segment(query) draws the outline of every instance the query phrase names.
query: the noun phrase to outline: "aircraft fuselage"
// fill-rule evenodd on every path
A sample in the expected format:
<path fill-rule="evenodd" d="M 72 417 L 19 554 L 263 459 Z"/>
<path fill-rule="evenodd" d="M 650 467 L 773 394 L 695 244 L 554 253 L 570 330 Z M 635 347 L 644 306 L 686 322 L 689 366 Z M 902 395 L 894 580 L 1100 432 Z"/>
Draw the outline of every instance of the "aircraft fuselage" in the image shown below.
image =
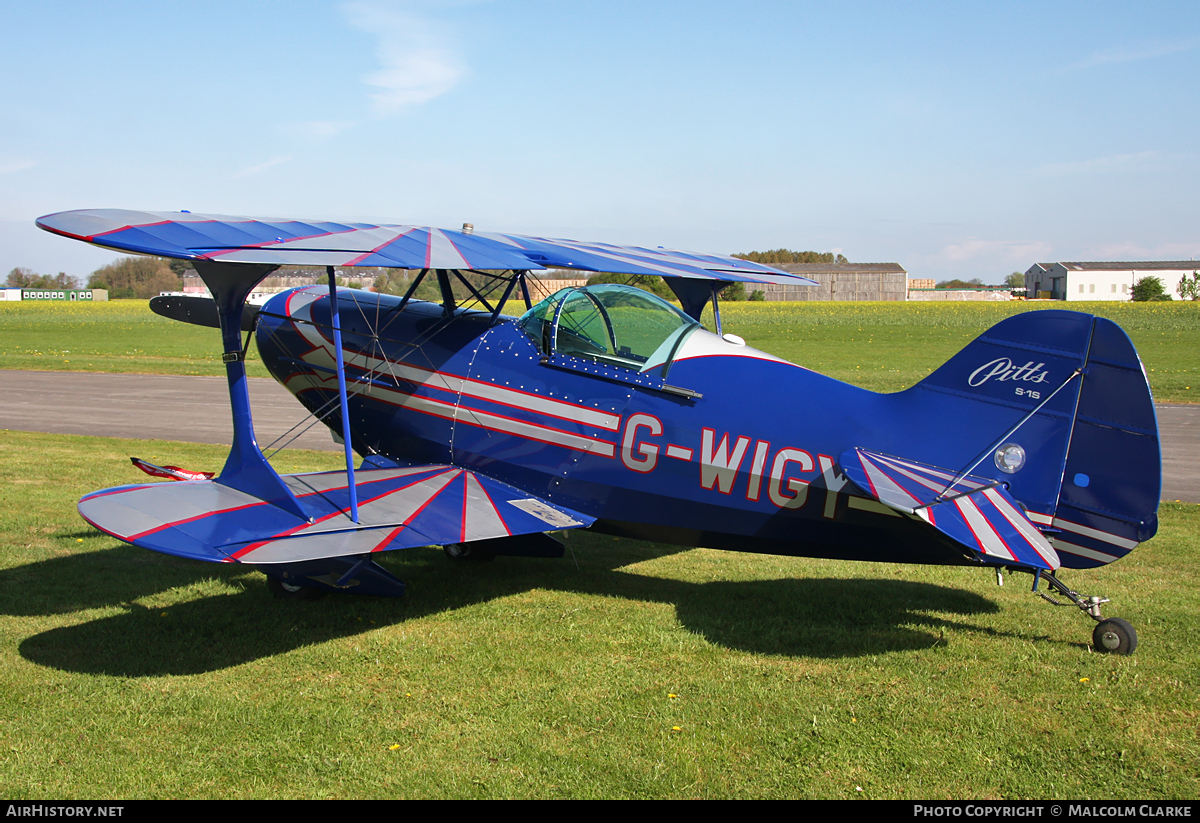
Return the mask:
<path fill-rule="evenodd" d="M 943 564 L 972 562 L 958 547 L 931 537 L 918 523 L 855 491 L 834 465 L 842 450 L 863 445 L 900 451 L 916 459 L 963 461 L 971 448 L 987 447 L 987 430 L 954 455 L 918 444 L 946 442 L 921 433 L 945 425 L 897 395 L 880 395 L 845 384 L 698 328 L 681 344 L 667 374 L 669 391 L 657 388 L 633 370 L 586 358 L 549 358 L 511 317 L 491 323 L 488 313 L 459 310 L 448 317 L 438 305 L 414 301 L 394 313 L 399 297 L 342 291 L 340 317 L 348 372 L 352 444 L 361 455 L 376 453 L 400 462 L 448 463 L 466 467 L 598 519 L 594 528 L 615 534 L 687 545 L 793 555 Z M 327 290 L 312 287 L 275 298 L 260 321 L 259 348 L 271 373 L 318 416 L 337 404 Z M 337 415 L 326 416 L 327 424 L 340 431 Z"/>

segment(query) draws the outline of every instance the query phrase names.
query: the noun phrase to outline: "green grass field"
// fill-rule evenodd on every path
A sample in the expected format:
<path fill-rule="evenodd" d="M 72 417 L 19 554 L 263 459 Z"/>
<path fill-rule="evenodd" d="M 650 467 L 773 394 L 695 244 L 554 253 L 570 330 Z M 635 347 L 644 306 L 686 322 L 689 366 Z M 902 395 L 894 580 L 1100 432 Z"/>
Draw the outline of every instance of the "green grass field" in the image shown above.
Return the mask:
<path fill-rule="evenodd" d="M 22 302 L 0 303 L 0 368 L 136 373 L 224 375 L 220 335 L 213 329 L 172 321 L 152 313 L 146 300 L 121 300 L 95 303 L 54 303 Z M 247 367 L 253 376 L 269 376 L 257 356 L 256 347 L 250 346 Z"/>
<path fill-rule="evenodd" d="M 73 505 L 84 491 L 138 479 L 127 455 L 207 465 L 220 459 L 220 446 L 6 433 L 0 442 L 0 793 L 9 798 L 179 797 L 458 797 L 1195 798 L 1200 792 L 1200 657 L 1192 638 L 1200 617 L 1195 556 L 1200 506 L 1164 503 L 1160 535 L 1117 564 L 1066 579 L 1115 600 L 1107 610 L 1136 624 L 1142 644 L 1130 658 L 1090 653 L 1091 622 L 1073 609 L 1055 609 L 1026 591 L 1027 578 L 1009 577 L 1003 589 L 983 570 L 843 563 L 692 550 L 572 532 L 563 561 L 501 558 L 490 564 L 456 564 L 434 548 L 392 553 L 383 561 L 410 586 L 404 600 L 332 597 L 314 603 L 274 601 L 259 574 L 161 556 L 121 544 L 81 523 Z M 296 452 L 288 469 L 320 468 L 331 455 Z"/>
<path fill-rule="evenodd" d="M 1061 303 L 1038 302 L 868 303 L 723 303 L 723 329 L 744 336 L 749 344 L 836 378 L 877 391 L 897 391 L 916 383 L 990 326 L 1015 312 L 1063 308 Z M 213 330 L 167 320 L 151 313 L 145 300 L 87 304 L 0 303 L 0 368 L 224 375 L 219 337 Z M 1071 308 L 1112 318 L 1129 333 L 1144 362 L 1157 401 L 1200 403 L 1200 303 L 1096 303 L 1070 303 Z M 251 376 L 267 376 L 253 345 L 247 366 Z"/>
<path fill-rule="evenodd" d="M 897 391 L 917 383 L 992 325 L 1018 312 L 1063 309 L 1063 302 L 1019 302 L 731 303 L 722 305 L 723 327 L 744 337 L 749 344 L 832 377 L 875 391 Z M 1200 403 L 1200 303 L 1092 303 L 1071 303 L 1069 309 L 1098 315 L 1115 321 L 1129 334 L 1143 361 L 1155 399 L 1163 402 Z"/>
<path fill-rule="evenodd" d="M 1200 624 L 1196 555 L 1200 505 L 1164 503 L 1158 536 L 1115 565 L 1064 577 L 1085 592 L 1112 597 L 1105 611 L 1135 624 L 1141 645 L 1129 658 L 1090 652 L 1091 621 L 1072 608 L 1056 609 L 1028 592 L 1026 577 L 1008 577 L 1003 589 L 983 570 L 837 562 L 690 550 L 578 532 L 567 534 L 567 559 L 502 558 L 491 564 L 455 564 L 434 547 L 387 554 L 383 562 L 410 586 L 403 600 L 333 597 L 312 603 L 274 601 L 262 576 L 227 566 L 193 563 L 132 548 L 93 530 L 79 519 L 74 502 L 89 490 L 146 479 L 128 464 L 129 455 L 187 465 L 219 465 L 223 447 L 3 432 L 0 449 L 0 793 L 12 799 L 232 797 L 1098 798 L 1195 799 L 1200 793 L 1200 655 L 1190 633 Z M 729 304 L 725 327 L 784 357 L 869 388 L 892 391 L 918 380 L 979 332 L 1019 306 L 1008 304 Z M 0 367 L 220 374 L 215 332 L 158 319 L 140 302 L 70 306 L 78 315 L 0 304 Z M 1200 336 L 1199 307 L 1183 304 L 1096 306 L 1124 325 L 1140 348 L 1158 398 L 1198 403 L 1193 369 Z M 332 468 L 336 454 L 289 452 L 282 471 Z"/>

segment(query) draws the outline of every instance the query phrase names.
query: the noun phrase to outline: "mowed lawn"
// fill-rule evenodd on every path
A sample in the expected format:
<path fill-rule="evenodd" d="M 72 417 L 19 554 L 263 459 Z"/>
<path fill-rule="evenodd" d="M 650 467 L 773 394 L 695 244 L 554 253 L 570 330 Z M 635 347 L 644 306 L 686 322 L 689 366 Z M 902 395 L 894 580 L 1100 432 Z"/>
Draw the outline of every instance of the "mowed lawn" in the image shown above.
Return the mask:
<path fill-rule="evenodd" d="M 169 320 L 153 313 L 145 300 L 117 300 L 97 303 L 22 302 L 0 303 L 0 369 L 18 369 L 171 374 L 224 375 L 220 334 L 214 329 Z M 248 372 L 254 376 L 268 376 L 258 357 L 256 347 L 250 346 L 247 358 Z"/>
<path fill-rule="evenodd" d="M 1021 311 L 1063 309 L 1063 302 L 1018 302 L 726 303 L 722 306 L 723 329 L 743 336 L 751 345 L 836 378 L 876 391 L 897 391 L 913 385 L 996 322 Z M 92 304 L 0 303 L 0 368 L 223 375 L 219 335 L 214 330 L 171 321 L 150 312 L 146 301 L 114 301 Z M 1069 308 L 1111 318 L 1127 331 L 1142 357 L 1156 401 L 1200 403 L 1200 303 L 1175 301 L 1163 303 L 1070 303 Z M 251 376 L 267 376 L 252 345 L 247 365 Z"/>
<path fill-rule="evenodd" d="M 980 302 L 729 303 L 722 306 L 723 329 L 739 334 L 753 346 L 835 378 L 878 392 L 898 391 L 918 382 L 995 323 L 1020 312 L 1067 309 L 1095 314 L 1113 320 L 1127 332 L 1140 354 L 1156 400 L 1161 402 L 1200 403 L 1200 302 L 1140 303 Z"/>
<path fill-rule="evenodd" d="M 1028 577 L 1008 577 L 1002 589 L 988 570 L 817 561 L 670 547 L 585 533 L 568 534 L 569 556 L 560 560 L 501 558 L 490 564 L 455 563 L 434 547 L 387 554 L 383 562 L 409 585 L 403 600 L 331 596 L 316 602 L 273 601 L 261 575 L 230 566 L 193 563 L 128 547 L 84 525 L 73 508 L 83 492 L 139 479 L 128 455 L 198 466 L 219 463 L 222 447 L 6 432 L 0 442 L 0 792 L 9 799 L 176 797 L 373 797 L 1194 798 L 1200 794 L 1200 656 L 1193 638 L 1200 619 L 1196 554 L 1200 506 L 1164 503 L 1159 536 L 1106 569 L 1066 575 L 1080 589 L 1114 598 L 1106 611 L 1135 623 L 1142 645 L 1128 658 L 1090 652 L 1091 621 L 1072 608 L 1056 609 L 1028 592 Z M 294 452 L 285 469 L 321 468 L 332 455 Z"/>
<path fill-rule="evenodd" d="M 1112 597 L 1104 612 L 1133 622 L 1141 645 L 1129 658 L 1091 653 L 1091 621 L 1073 608 L 1055 608 L 1028 592 L 1028 577 L 1008 576 L 1002 589 L 985 570 L 835 562 L 695 550 L 572 532 L 564 560 L 501 558 L 490 564 L 456 564 L 435 547 L 390 553 L 383 562 L 410 586 L 403 600 L 331 597 L 313 603 L 274 601 L 261 575 L 230 566 L 192 563 L 128 547 L 81 522 L 74 504 L 87 491 L 146 479 L 128 464 L 128 455 L 186 466 L 219 465 L 225 449 L 193 444 L 2 432 L 0 438 L 0 790 L 6 798 L 273 797 L 1135 798 L 1188 800 L 1200 796 L 1200 654 L 1192 640 L 1200 621 L 1197 557 L 1200 505 L 1164 503 L 1159 535 L 1117 564 L 1064 578 L 1085 593 Z M 1014 305 L 728 304 L 724 325 L 760 348 L 868 388 L 896 390 L 917 381 Z M 158 319 L 141 304 L 113 301 L 70 316 L 0 304 L 0 367 L 220 374 L 216 332 Z M 1200 334 L 1196 305 L 1107 306 L 1138 344 L 1158 398 L 1197 403 L 1193 370 Z M 290 452 L 278 466 L 287 472 L 331 468 L 336 454 Z"/>

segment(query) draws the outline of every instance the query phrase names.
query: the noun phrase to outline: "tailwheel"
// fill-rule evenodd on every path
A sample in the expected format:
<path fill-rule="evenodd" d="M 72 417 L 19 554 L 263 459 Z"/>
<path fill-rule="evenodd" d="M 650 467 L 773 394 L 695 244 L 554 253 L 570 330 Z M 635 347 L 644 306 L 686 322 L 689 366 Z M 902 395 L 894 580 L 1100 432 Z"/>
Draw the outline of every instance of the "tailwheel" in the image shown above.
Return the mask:
<path fill-rule="evenodd" d="M 1096 652 L 1116 654 L 1131 654 L 1136 648 L 1138 643 L 1136 632 L 1131 624 L 1121 618 L 1106 618 L 1096 625 L 1093 632 L 1093 646 Z"/>
<path fill-rule="evenodd" d="M 1101 604 L 1110 602 L 1108 598 L 1097 596 L 1084 596 L 1070 589 L 1052 573 L 1039 570 L 1034 572 L 1034 582 L 1033 591 L 1050 603 L 1061 606 L 1074 605 L 1097 622 L 1093 634 L 1093 647 L 1097 652 L 1115 654 L 1131 654 L 1137 646 L 1137 637 L 1136 632 L 1130 623 L 1120 618 L 1102 618 L 1100 611 Z M 1038 590 L 1038 583 L 1045 581 L 1054 592 L 1067 598 L 1070 602 L 1060 601 Z"/>
<path fill-rule="evenodd" d="M 273 577 L 268 577 L 268 589 L 276 599 L 287 600 L 315 600 L 323 597 L 324 592 L 313 587 L 293 585 Z"/>

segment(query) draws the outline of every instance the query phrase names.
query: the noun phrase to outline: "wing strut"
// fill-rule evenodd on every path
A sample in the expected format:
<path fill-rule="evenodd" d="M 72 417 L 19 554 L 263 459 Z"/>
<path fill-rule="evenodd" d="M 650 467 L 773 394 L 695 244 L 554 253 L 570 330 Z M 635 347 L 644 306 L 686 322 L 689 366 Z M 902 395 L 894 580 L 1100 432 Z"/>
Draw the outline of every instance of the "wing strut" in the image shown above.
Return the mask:
<path fill-rule="evenodd" d="M 718 337 L 723 335 L 718 299 L 718 292 L 721 290 L 714 285 L 711 296 L 711 301 L 713 309 L 715 332 Z"/>
<path fill-rule="evenodd" d="M 350 427 L 347 389 L 343 350 L 340 328 L 340 315 L 337 295 L 335 270 L 333 266 L 326 266 L 329 283 L 331 319 L 335 350 L 339 398 L 341 410 L 342 436 L 345 454 L 351 519 L 354 523 L 359 524 L 358 505 Z"/>
<path fill-rule="evenodd" d="M 444 269 L 435 269 L 435 273 L 443 301 L 442 303 L 444 315 L 448 316 L 452 315 L 457 307 L 457 304 L 454 297 L 448 270 Z"/>
<path fill-rule="evenodd" d="M 233 423 L 233 445 L 217 482 L 272 504 L 306 521 L 311 519 L 296 497 L 266 460 L 256 442 L 250 406 L 241 332 L 241 321 L 245 299 L 254 286 L 278 267 L 265 264 L 239 264 L 197 259 L 192 263 L 214 297 L 223 341 L 223 360 L 226 368 Z"/>
<path fill-rule="evenodd" d="M 513 272 L 513 277 L 509 281 L 497 305 L 493 311 L 491 317 L 491 323 L 495 323 L 501 311 L 508 300 L 518 280 L 522 275 L 518 272 Z"/>
<path fill-rule="evenodd" d="M 429 269 L 422 269 L 415 277 L 397 307 L 393 310 L 397 312 L 402 312 L 405 307 L 412 297 L 417 288 L 429 271 Z"/>
<path fill-rule="evenodd" d="M 721 322 L 718 304 L 718 293 L 733 281 L 729 280 L 708 280 L 690 279 L 664 275 L 663 280 L 679 299 L 686 314 L 699 322 L 706 304 L 711 303 L 713 309 L 715 332 L 719 337 L 722 333 Z"/>
<path fill-rule="evenodd" d="M 533 304 L 527 280 L 528 273 L 521 270 L 518 274 L 522 291 L 522 295 L 527 310 L 532 308 Z"/>

